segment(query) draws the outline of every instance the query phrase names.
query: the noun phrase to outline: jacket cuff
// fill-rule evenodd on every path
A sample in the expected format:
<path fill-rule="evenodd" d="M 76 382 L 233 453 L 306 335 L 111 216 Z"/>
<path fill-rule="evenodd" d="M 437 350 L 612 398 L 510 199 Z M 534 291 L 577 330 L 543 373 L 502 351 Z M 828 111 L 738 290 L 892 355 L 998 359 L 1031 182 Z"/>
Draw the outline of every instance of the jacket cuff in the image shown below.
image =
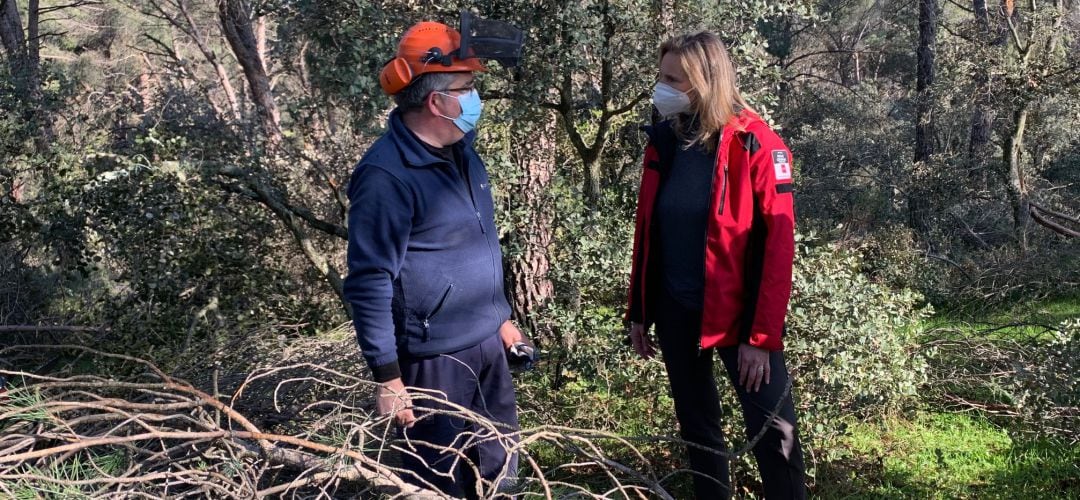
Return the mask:
<path fill-rule="evenodd" d="M 750 335 L 749 344 L 754 347 L 770 351 L 782 351 L 784 347 L 782 337 L 779 335 L 772 335 L 761 332 L 755 332 Z"/>
<path fill-rule="evenodd" d="M 371 367 L 372 375 L 375 382 L 382 383 L 401 377 L 400 367 L 397 360 L 392 361 L 378 366 L 372 365 Z"/>

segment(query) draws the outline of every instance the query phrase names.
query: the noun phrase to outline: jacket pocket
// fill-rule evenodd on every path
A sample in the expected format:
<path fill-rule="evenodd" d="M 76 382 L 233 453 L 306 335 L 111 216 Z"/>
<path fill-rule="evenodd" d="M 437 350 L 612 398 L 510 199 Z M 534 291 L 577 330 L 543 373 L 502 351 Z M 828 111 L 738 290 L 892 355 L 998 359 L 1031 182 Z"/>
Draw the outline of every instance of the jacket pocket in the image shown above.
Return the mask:
<path fill-rule="evenodd" d="M 433 307 L 422 317 L 421 322 L 423 333 L 422 340 L 426 342 L 429 338 L 430 330 L 430 322 L 443 308 L 446 304 L 455 287 L 454 283 L 447 283 L 447 284 L 439 296 Z"/>
<path fill-rule="evenodd" d="M 724 208 L 726 200 L 726 193 L 728 189 L 728 185 L 729 169 L 728 165 L 724 165 L 722 174 L 720 190 L 719 197 L 719 202 L 718 215 L 722 215 L 724 212 Z"/>

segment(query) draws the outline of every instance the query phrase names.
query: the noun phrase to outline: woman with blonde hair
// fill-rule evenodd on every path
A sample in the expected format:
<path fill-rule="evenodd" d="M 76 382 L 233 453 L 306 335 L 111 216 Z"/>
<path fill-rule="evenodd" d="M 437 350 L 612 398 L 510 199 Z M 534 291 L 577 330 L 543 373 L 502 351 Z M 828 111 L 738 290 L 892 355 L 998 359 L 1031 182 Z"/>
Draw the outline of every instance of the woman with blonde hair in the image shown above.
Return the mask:
<path fill-rule="evenodd" d="M 655 324 L 683 439 L 694 444 L 688 450 L 696 497 L 702 500 L 730 497 L 728 460 L 721 425 L 720 399 L 713 373 L 713 358 L 717 352 L 739 397 L 748 440 L 765 431 L 753 449 L 767 498 L 805 498 L 804 465 L 783 351 L 784 319 L 790 294 L 794 244 L 792 155 L 777 134 L 750 108 L 737 89 L 735 69 L 721 40 L 713 33 L 703 32 L 671 38 L 661 45 L 659 79 L 652 97 L 657 111 L 667 119 L 650 128 L 638 205 L 629 301 L 630 340 L 637 354 L 649 359 L 657 348 L 647 331 Z"/>

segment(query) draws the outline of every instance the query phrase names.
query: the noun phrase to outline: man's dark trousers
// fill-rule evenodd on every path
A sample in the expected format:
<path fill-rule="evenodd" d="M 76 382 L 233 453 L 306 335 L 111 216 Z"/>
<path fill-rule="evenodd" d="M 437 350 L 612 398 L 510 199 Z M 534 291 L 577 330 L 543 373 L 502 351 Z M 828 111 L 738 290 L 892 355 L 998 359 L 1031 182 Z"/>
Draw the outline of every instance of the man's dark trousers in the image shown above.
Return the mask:
<path fill-rule="evenodd" d="M 713 349 L 699 350 L 701 312 L 685 308 L 664 293 L 657 293 L 656 306 L 656 330 L 668 374 L 682 437 L 687 441 L 716 450 L 727 451 L 721 427 L 722 412 L 718 390 L 713 371 Z M 783 395 L 784 399 L 778 418 L 768 423 L 769 429 L 753 450 L 761 475 L 766 499 L 805 499 L 805 470 L 791 394 L 784 395 L 789 376 L 781 352 L 772 352 L 770 357 L 771 383 L 761 385 L 760 392 L 748 392 L 738 384 L 738 346 L 717 349 L 740 401 L 748 440 L 757 435 Z M 730 498 L 729 464 L 727 458 L 705 450 L 687 447 L 691 469 L 699 473 L 693 477 L 695 496 L 700 500 Z"/>
<path fill-rule="evenodd" d="M 408 440 L 404 448 L 415 447 L 416 456 L 404 453 L 404 466 L 448 495 L 470 498 L 477 497 L 475 468 L 487 482 L 498 480 L 504 488 L 516 480 L 518 455 L 506 453 L 517 441 L 518 420 L 512 379 L 501 339 L 497 333 L 477 345 L 457 352 L 418 358 L 405 357 L 399 360 L 405 386 L 427 389 L 412 397 L 418 420 L 413 427 L 404 430 L 401 436 Z M 431 411 L 456 411 L 440 403 L 442 399 L 470 410 L 495 422 L 500 435 L 493 434 L 488 427 L 479 426 L 452 415 L 435 413 Z M 466 455 L 467 462 L 456 453 L 448 452 L 446 448 L 460 450 Z M 405 474 L 414 483 L 424 487 L 422 482 Z M 435 446 L 424 446 L 420 443 L 430 443 Z"/>

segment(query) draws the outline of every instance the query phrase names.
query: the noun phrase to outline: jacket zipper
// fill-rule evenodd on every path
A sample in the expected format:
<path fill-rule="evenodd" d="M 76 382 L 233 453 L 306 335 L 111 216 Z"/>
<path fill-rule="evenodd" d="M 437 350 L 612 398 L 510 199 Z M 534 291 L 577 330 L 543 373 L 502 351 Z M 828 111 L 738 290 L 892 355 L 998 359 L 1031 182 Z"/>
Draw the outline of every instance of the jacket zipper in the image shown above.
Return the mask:
<path fill-rule="evenodd" d="M 470 175 L 472 163 L 465 157 L 465 168 L 463 173 L 471 202 L 474 209 L 474 213 L 482 234 L 486 235 L 486 228 L 484 227 L 483 220 L 476 201 L 475 193 L 471 184 L 472 176 Z M 499 316 L 499 310 L 497 304 L 496 293 L 498 286 L 496 275 L 496 261 L 492 245 L 485 237 L 485 243 L 488 248 L 491 267 L 492 283 L 492 305 L 496 315 Z"/>
<path fill-rule="evenodd" d="M 476 202 L 475 194 L 471 182 L 471 177 L 470 173 L 471 167 L 471 161 L 470 163 L 466 157 L 463 173 L 464 181 L 468 191 L 469 198 L 473 208 L 476 219 L 480 227 L 482 234 L 486 234 L 486 229 L 483 224 L 482 218 Z"/>
<path fill-rule="evenodd" d="M 728 165 L 726 161 L 724 164 L 724 177 L 720 179 L 720 207 L 716 214 L 724 214 L 724 201 L 727 197 L 728 187 Z M 713 188 L 716 186 L 716 169 L 714 166 L 712 178 L 708 182 L 708 199 L 712 200 L 717 191 Z M 716 142 L 716 163 L 720 163 L 720 152 L 724 150 L 724 134 L 721 130 L 720 137 Z M 701 271 L 702 303 L 705 300 L 705 283 L 708 279 L 708 272 L 702 267 Z M 704 255 L 707 260 L 708 257 L 708 221 L 706 218 L 705 223 L 705 251 Z M 698 332 L 698 356 L 703 350 L 702 345 L 701 332 Z M 701 309 L 704 310 L 704 302 Z M 702 314 L 702 320 L 704 320 L 704 314 Z"/>
<path fill-rule="evenodd" d="M 725 162 L 724 169 L 723 184 L 722 188 L 719 213 L 723 212 L 724 195 L 726 191 L 728 165 Z M 715 192 L 716 169 L 713 167 L 710 183 L 710 187 L 709 200 L 712 200 Z M 707 261 L 709 231 L 709 223 L 707 219 L 704 238 L 704 256 Z M 702 301 L 702 311 L 704 311 L 704 290 L 705 284 L 708 278 L 704 265 L 702 273 L 703 279 L 702 284 L 703 288 Z M 716 162 L 719 163 L 723 143 L 722 135 L 717 145 Z M 703 349 L 701 332 L 699 329 L 698 336 L 698 343 L 697 347 L 699 357 Z M 702 330 L 704 326 L 702 323 Z"/>
<path fill-rule="evenodd" d="M 430 311 L 422 321 L 422 325 L 424 334 L 422 340 L 426 342 L 429 338 L 430 320 L 436 316 L 441 310 L 454 288 L 454 284 L 450 283 L 446 290 L 443 293 L 435 307 Z"/>

